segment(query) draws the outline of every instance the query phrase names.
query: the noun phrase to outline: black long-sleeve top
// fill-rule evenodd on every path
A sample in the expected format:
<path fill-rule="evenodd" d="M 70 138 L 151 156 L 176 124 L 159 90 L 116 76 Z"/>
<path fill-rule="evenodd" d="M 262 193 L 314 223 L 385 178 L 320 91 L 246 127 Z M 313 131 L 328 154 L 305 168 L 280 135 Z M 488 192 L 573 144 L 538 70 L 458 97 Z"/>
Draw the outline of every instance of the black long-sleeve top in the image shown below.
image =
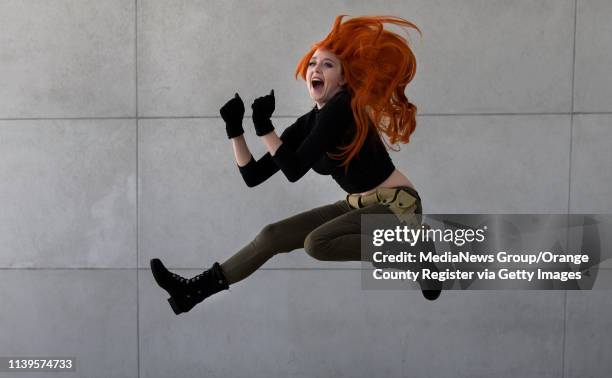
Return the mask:
<path fill-rule="evenodd" d="M 289 181 L 294 182 L 298 180 L 312 168 L 316 172 L 323 175 L 330 175 L 347 193 L 359 193 L 367 191 L 377 186 L 390 176 L 395 167 L 384 145 L 376 131 L 371 129 L 359 153 L 350 163 L 347 171 L 341 166 L 342 160 L 331 159 L 326 153 L 337 153 L 341 151 L 337 148 L 350 142 L 356 131 L 354 118 L 351 107 L 351 97 L 347 91 L 343 90 L 330 99 L 322 109 L 315 107 L 309 112 L 300 117 L 280 135 L 282 143 L 273 156 L 268 152 L 256 161 L 251 155 L 251 160 L 243 167 L 238 166 L 243 179 L 249 187 L 258 185 L 280 170 L 285 174 Z"/>

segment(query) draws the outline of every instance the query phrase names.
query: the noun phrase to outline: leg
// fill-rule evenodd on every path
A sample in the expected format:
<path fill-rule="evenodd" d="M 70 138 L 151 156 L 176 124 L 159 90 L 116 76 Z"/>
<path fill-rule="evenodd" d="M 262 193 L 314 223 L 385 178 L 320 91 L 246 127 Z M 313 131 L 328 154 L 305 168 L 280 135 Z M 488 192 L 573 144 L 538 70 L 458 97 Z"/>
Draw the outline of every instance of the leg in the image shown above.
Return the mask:
<path fill-rule="evenodd" d="M 400 193 L 388 198 L 382 198 L 387 204 L 376 203 L 363 207 L 355 209 L 350 206 L 347 201 L 341 201 L 349 210 L 342 215 L 323 224 L 312 231 L 305 240 L 305 251 L 318 260 L 336 261 L 362 261 L 361 244 L 370 242 L 370 235 L 361 235 L 361 215 L 368 214 L 383 214 L 392 215 L 396 209 L 400 208 L 404 193 Z M 420 198 L 416 190 L 406 187 L 401 187 L 411 196 L 416 198 L 414 205 L 404 209 L 412 214 L 422 214 L 422 207 Z M 394 216 L 387 219 L 392 223 L 379 225 L 389 229 L 401 224 Z M 372 256 L 364 256 L 368 261 L 372 261 Z M 398 267 L 398 264 L 393 264 L 393 267 Z M 393 193 L 381 195 L 387 196 Z M 373 265 L 380 267 L 378 263 Z M 401 218 L 406 221 L 405 217 Z"/>
<path fill-rule="evenodd" d="M 361 261 L 361 242 L 365 243 L 369 242 L 369 236 L 361 234 L 361 214 L 393 214 L 383 205 L 375 204 L 369 206 L 357 209 L 353 209 L 321 225 L 308 234 L 304 242 L 304 248 L 309 255 L 316 259 L 326 261 Z M 371 261 L 371 257 L 366 261 Z"/>
<path fill-rule="evenodd" d="M 361 208 L 352 210 L 323 224 L 312 231 L 306 238 L 304 247 L 307 253 L 316 259 L 328 261 L 361 261 L 361 243 L 370 243 L 370 236 L 361 234 L 361 214 L 393 214 L 386 206 L 379 204 L 374 204 Z M 376 263 L 372 261 L 372 256 L 366 255 L 365 258 L 377 268 L 390 268 L 402 270 L 427 268 L 432 271 L 438 272 L 436 265 L 430 262 L 420 263 Z M 436 300 L 441 293 L 442 285 L 440 281 L 418 279 L 424 297 L 430 300 Z M 419 203 L 415 212 L 417 214 L 423 214 Z M 380 225 L 389 229 L 391 225 Z"/>
<path fill-rule="evenodd" d="M 297 249 L 304 248 L 304 240 L 309 233 L 322 224 L 351 210 L 342 199 L 334 203 L 318 207 L 265 226 L 255 238 L 221 265 L 229 284 L 235 283 L 245 278 L 251 274 L 277 253 L 286 253 Z"/>
<path fill-rule="evenodd" d="M 154 278 L 159 285 L 170 294 L 169 302 L 173 310 L 177 315 L 191 310 L 195 306 L 209 296 L 223 290 L 229 289 L 229 285 L 238 282 L 252 273 L 276 253 L 287 252 L 304 247 L 304 239 L 308 233 L 321 224 L 351 209 L 341 201 L 318 207 L 266 226 L 262 230 L 252 241 L 231 257 L 222 265 L 217 262 L 209 269 L 194 277 L 187 279 L 169 271 L 159 259 L 151 259 L 151 268 Z"/>

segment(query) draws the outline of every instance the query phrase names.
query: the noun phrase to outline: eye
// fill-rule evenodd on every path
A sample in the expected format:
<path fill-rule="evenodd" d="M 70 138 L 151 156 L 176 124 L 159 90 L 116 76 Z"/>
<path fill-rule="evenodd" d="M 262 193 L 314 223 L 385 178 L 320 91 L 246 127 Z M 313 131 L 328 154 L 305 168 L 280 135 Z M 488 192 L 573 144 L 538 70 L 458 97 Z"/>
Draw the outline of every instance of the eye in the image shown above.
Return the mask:
<path fill-rule="evenodd" d="M 327 62 L 326 65 L 326 67 L 331 67 L 329 68 L 333 67 L 333 64 L 329 62 Z"/>
<path fill-rule="evenodd" d="M 308 66 L 312 66 L 316 63 L 312 61 L 308 63 Z"/>

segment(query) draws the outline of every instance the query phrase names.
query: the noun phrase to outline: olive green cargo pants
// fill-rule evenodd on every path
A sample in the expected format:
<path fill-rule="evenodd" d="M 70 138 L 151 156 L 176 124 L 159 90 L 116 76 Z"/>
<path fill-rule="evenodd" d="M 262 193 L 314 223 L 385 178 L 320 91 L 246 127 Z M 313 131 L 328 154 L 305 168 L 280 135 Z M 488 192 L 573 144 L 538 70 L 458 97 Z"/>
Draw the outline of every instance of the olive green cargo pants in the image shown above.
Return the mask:
<path fill-rule="evenodd" d="M 249 276 L 273 256 L 279 253 L 285 253 L 302 248 L 315 259 L 326 261 L 361 261 L 361 242 L 365 235 L 361 235 L 361 214 L 395 214 L 399 220 L 414 219 L 415 214 L 422 214 L 421 200 L 417 192 L 408 186 L 393 188 L 381 188 L 368 196 L 349 195 L 343 200 L 315 208 L 265 226 L 255 238 L 221 265 L 229 284 L 235 283 Z"/>

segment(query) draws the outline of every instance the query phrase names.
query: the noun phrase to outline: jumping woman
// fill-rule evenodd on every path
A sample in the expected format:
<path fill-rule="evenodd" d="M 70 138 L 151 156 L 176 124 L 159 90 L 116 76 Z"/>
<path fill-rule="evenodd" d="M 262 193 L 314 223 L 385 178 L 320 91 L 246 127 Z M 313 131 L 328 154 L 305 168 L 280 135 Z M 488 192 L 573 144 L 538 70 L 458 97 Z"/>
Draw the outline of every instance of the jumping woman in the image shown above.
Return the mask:
<path fill-rule="evenodd" d="M 260 184 L 280 170 L 291 183 L 297 181 L 311 169 L 322 175 L 330 175 L 347 194 L 344 199 L 306 211 L 263 227 L 255 238 L 221 265 L 216 261 L 209 270 L 189 279 L 168 271 L 159 259 L 151 259 L 151 269 L 156 282 L 170 294 L 169 303 L 176 314 L 187 312 L 206 298 L 249 276 L 274 255 L 303 248 L 313 258 L 326 261 L 362 261 L 360 215 L 370 213 L 394 214 L 399 217 L 409 214 L 422 214 L 421 200 L 412 183 L 394 165 L 387 151 L 383 135 L 388 136 L 390 144 L 407 143 L 416 126 L 416 107 L 406 99 L 404 90 L 416 73 L 416 59 L 404 37 L 383 28 L 384 23 L 420 30 L 410 22 L 394 16 L 372 16 L 356 17 L 343 22 L 344 15 L 339 15 L 326 38 L 314 44 L 298 63 L 295 74 L 305 80 L 308 92 L 315 104 L 311 110 L 299 118 L 278 136 L 270 119 L 275 108 L 274 92 L 256 99 L 252 105 L 252 119 L 256 133 L 269 151 L 258 160 L 254 159 L 247 146 L 242 125 L 245 107 L 237 92 L 219 111 L 225 123 L 227 135 L 232 144 L 237 166 L 247 186 L 252 187 Z M 422 294 L 432 301 L 439 296 L 441 287 L 425 289 L 421 282 Z"/>

